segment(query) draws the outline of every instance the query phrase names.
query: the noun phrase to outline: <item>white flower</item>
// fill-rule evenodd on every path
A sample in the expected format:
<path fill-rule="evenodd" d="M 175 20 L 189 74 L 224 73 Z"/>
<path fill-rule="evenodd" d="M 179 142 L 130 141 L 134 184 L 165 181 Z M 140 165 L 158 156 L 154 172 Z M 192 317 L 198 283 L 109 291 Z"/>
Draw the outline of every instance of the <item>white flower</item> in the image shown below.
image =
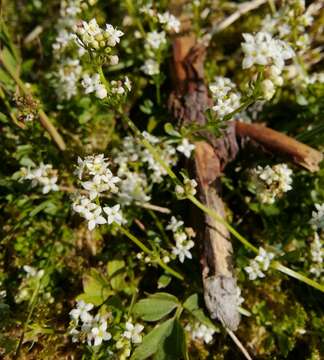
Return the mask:
<path fill-rule="evenodd" d="M 102 99 L 106 97 L 107 97 L 107 91 L 104 85 L 101 83 L 99 74 L 95 74 L 91 77 L 87 74 L 85 74 L 82 79 L 81 83 L 85 90 L 86 95 L 87 94 L 91 93 L 95 93 L 96 97 Z"/>
<path fill-rule="evenodd" d="M 187 177 L 184 181 L 185 193 L 188 195 L 194 196 L 197 193 L 196 188 L 198 185 L 195 179 L 188 179 Z"/>
<path fill-rule="evenodd" d="M 103 99 L 107 97 L 107 91 L 104 85 L 103 84 L 99 84 L 96 86 L 95 93 L 96 97 L 100 99 Z"/>
<path fill-rule="evenodd" d="M 101 181 L 100 178 L 98 178 L 94 177 L 91 181 L 81 182 L 82 186 L 85 190 L 89 191 L 89 196 L 91 201 L 100 195 L 100 193 L 108 191 L 110 188 L 109 184 L 106 183 Z"/>
<path fill-rule="evenodd" d="M 147 59 L 144 64 L 141 68 L 142 71 L 147 75 L 152 76 L 156 75 L 160 73 L 160 69 L 159 64 L 158 62 L 152 59 Z"/>
<path fill-rule="evenodd" d="M 43 269 L 39 270 L 33 267 L 28 265 L 24 265 L 23 268 L 24 270 L 27 274 L 27 278 L 30 278 L 35 277 L 39 278 L 43 277 L 43 276 L 45 272 Z"/>
<path fill-rule="evenodd" d="M 102 344 L 103 341 L 107 341 L 111 339 L 112 335 L 108 332 L 106 331 L 107 329 L 107 323 L 106 321 L 102 321 L 101 324 L 100 324 L 96 326 L 91 329 L 91 333 L 88 334 L 88 343 L 91 347 L 93 341 L 93 345 L 95 346 L 98 346 Z"/>
<path fill-rule="evenodd" d="M 144 326 L 140 324 L 136 324 L 134 325 L 131 321 L 127 321 L 125 325 L 126 331 L 121 335 L 124 337 L 130 340 L 132 343 L 137 344 L 141 343 L 142 341 L 142 335 L 139 334 L 144 330 Z"/>
<path fill-rule="evenodd" d="M 53 170 L 52 165 L 40 163 L 39 167 L 32 169 L 21 168 L 21 172 L 22 174 L 21 179 L 26 180 L 32 180 L 32 186 L 42 186 L 42 191 L 44 195 L 51 191 L 58 191 L 59 189 L 58 185 L 56 184 L 58 179 L 56 170 Z"/>
<path fill-rule="evenodd" d="M 91 232 L 97 225 L 101 225 L 107 223 L 106 219 L 102 216 L 102 209 L 101 207 L 97 205 L 97 206 L 94 210 L 90 211 L 86 211 L 84 214 L 84 216 L 88 222 L 88 228 Z"/>
<path fill-rule="evenodd" d="M 56 183 L 58 179 L 57 175 L 52 177 L 43 177 L 39 179 L 43 187 L 42 192 L 44 194 L 46 194 L 50 192 L 51 191 L 58 191 L 59 189 L 58 185 Z"/>
<path fill-rule="evenodd" d="M 76 308 L 72 309 L 69 314 L 73 320 L 77 322 L 80 318 L 82 321 L 83 322 L 91 322 L 91 321 L 93 318 L 91 314 L 89 314 L 89 310 L 90 311 L 93 309 L 94 305 L 89 303 L 86 303 L 82 300 L 78 301 L 77 300 L 77 304 Z"/>
<path fill-rule="evenodd" d="M 268 165 L 265 167 L 258 166 L 257 168 L 252 171 L 253 180 L 256 187 L 257 195 L 261 202 L 267 204 L 271 204 L 275 202 L 276 198 L 280 198 L 286 192 L 292 190 L 292 170 L 288 168 L 287 164 L 278 164 L 271 167 Z"/>
<path fill-rule="evenodd" d="M 190 251 L 189 250 L 194 247 L 194 242 L 191 240 L 187 240 L 187 236 L 186 233 L 182 232 L 178 232 L 174 235 L 176 243 L 176 246 L 172 248 L 172 254 L 178 257 L 180 262 L 183 263 L 186 257 L 187 258 L 192 259 L 192 255 Z"/>
<path fill-rule="evenodd" d="M 97 204 L 93 203 L 90 199 L 85 196 L 81 196 L 76 199 L 76 200 L 72 205 L 72 207 L 74 211 L 83 215 L 88 211 L 92 211 L 97 208 Z"/>
<path fill-rule="evenodd" d="M 261 84 L 261 88 L 263 93 L 263 97 L 267 100 L 270 100 L 273 96 L 275 92 L 275 87 L 273 82 L 269 79 L 264 79 Z"/>
<path fill-rule="evenodd" d="M 103 209 L 104 211 L 107 215 L 107 223 L 109 224 L 113 224 L 111 223 L 115 222 L 120 225 L 123 221 L 123 217 L 121 212 L 120 209 L 120 205 L 118 204 L 112 207 L 104 207 Z"/>
<path fill-rule="evenodd" d="M 240 106 L 240 101 L 241 97 L 240 93 L 236 91 L 236 85 L 228 78 L 219 76 L 214 78 L 214 83 L 210 84 L 209 88 L 216 102 L 212 108 L 217 114 L 221 118 L 237 110 Z"/>
<path fill-rule="evenodd" d="M 279 40 L 273 39 L 270 33 L 261 31 L 254 35 L 245 33 L 243 37 L 245 41 L 241 44 L 243 51 L 245 55 L 242 65 L 243 69 L 249 68 L 255 64 L 258 65 L 263 65 L 263 66 L 275 64 L 278 68 L 282 69 L 284 65 L 284 61 L 293 57 L 294 53 L 290 46 L 283 41 Z"/>
<path fill-rule="evenodd" d="M 185 138 L 184 137 L 181 144 L 177 146 L 177 150 L 185 155 L 185 157 L 190 158 L 192 152 L 195 148 L 195 145 L 189 143 L 189 141 Z"/>
<path fill-rule="evenodd" d="M 268 270 L 271 261 L 274 257 L 274 254 L 270 252 L 264 251 L 266 250 L 261 247 L 259 248 L 259 252 L 255 259 L 257 262 L 261 263 L 262 267 L 262 268 L 264 271 Z"/>
<path fill-rule="evenodd" d="M 258 278 L 264 278 L 265 276 L 265 274 L 261 271 L 260 267 L 260 263 L 254 260 L 250 260 L 250 265 L 245 267 L 244 269 L 248 274 L 250 280 L 254 280 Z"/>
<path fill-rule="evenodd" d="M 315 206 L 316 210 L 312 212 L 312 218 L 310 221 L 311 224 L 317 228 L 322 229 L 324 229 L 324 203 L 320 204 L 315 204 Z"/>
<path fill-rule="evenodd" d="M 122 31 L 115 29 L 112 25 L 108 24 L 106 24 L 106 28 L 105 32 L 108 36 L 108 45 L 113 47 L 117 45 L 116 44 L 120 42 L 120 37 L 124 35 L 124 34 Z"/>
<path fill-rule="evenodd" d="M 191 333 L 191 338 L 194 340 L 201 340 L 208 344 L 213 340 L 213 336 L 215 332 L 214 328 L 208 327 L 205 324 L 195 323 L 193 327 L 189 324 L 184 328 Z"/>
<path fill-rule="evenodd" d="M 149 47 L 156 50 L 160 48 L 162 45 L 166 44 L 166 36 L 164 31 L 160 32 L 154 31 L 153 32 L 149 32 L 147 35 L 146 42 Z"/>
<path fill-rule="evenodd" d="M 176 232 L 179 228 L 183 226 L 184 222 L 180 220 L 177 220 L 176 217 L 172 216 L 170 221 L 166 228 L 168 230 L 172 230 L 170 231 Z"/>
<path fill-rule="evenodd" d="M 162 14 L 158 13 L 158 18 L 160 23 L 165 25 L 166 30 L 169 32 L 173 32 L 178 33 L 180 30 L 180 26 L 181 24 L 179 20 L 173 15 L 168 12 L 166 12 Z"/>
<path fill-rule="evenodd" d="M 265 274 L 261 271 L 266 271 L 269 269 L 270 265 L 271 262 L 274 257 L 274 254 L 270 252 L 265 251 L 261 246 L 259 249 L 258 255 L 254 258 L 256 259 L 251 260 L 249 266 L 245 267 L 244 270 L 248 273 L 249 277 L 250 280 L 254 280 L 259 277 L 260 278 L 266 277 L 265 276 Z"/>

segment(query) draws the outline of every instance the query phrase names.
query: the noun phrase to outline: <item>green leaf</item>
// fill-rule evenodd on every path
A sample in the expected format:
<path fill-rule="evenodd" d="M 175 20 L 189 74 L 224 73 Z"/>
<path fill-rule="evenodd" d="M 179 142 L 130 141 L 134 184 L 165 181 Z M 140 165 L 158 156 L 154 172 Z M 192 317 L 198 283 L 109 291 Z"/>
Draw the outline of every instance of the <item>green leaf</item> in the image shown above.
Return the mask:
<path fill-rule="evenodd" d="M 152 331 L 143 338 L 143 342 L 135 350 L 130 360 L 143 360 L 153 356 L 153 360 L 174 360 L 183 359 L 188 360 L 188 355 L 186 346 L 185 333 L 183 328 L 177 319 L 172 318 L 155 327 Z"/>
<path fill-rule="evenodd" d="M 218 329 L 209 318 L 205 315 L 203 310 L 199 306 L 199 299 L 198 294 L 192 294 L 194 295 L 189 296 L 183 304 L 183 307 L 193 315 L 200 322 L 206 325 L 206 326 L 211 327 L 217 331 Z"/>
<path fill-rule="evenodd" d="M 175 296 L 165 293 L 157 293 L 150 296 L 146 299 L 141 300 L 135 304 L 133 311 L 135 315 L 139 317 L 145 321 L 155 321 L 159 320 L 168 314 L 172 311 L 179 306 L 178 300 Z"/>
<path fill-rule="evenodd" d="M 167 274 L 164 274 L 160 276 L 158 280 L 158 289 L 164 288 L 168 286 L 170 283 L 172 279 L 172 277 L 171 276 Z"/>
<path fill-rule="evenodd" d="M 167 123 L 164 125 L 164 129 L 167 134 L 174 137 L 181 137 L 180 133 L 174 129 L 173 125 L 171 123 Z"/>
<path fill-rule="evenodd" d="M 175 320 L 172 318 L 155 327 L 151 332 L 144 336 L 142 343 L 136 348 L 130 360 L 143 360 L 148 358 L 158 352 L 159 348 L 163 347 L 165 339 L 172 333 L 174 325 Z"/>
<path fill-rule="evenodd" d="M 107 267 L 108 276 L 109 276 L 112 289 L 121 291 L 122 290 L 127 286 L 125 279 L 126 274 L 125 273 L 125 264 L 124 260 L 113 260 L 108 262 Z"/>
<path fill-rule="evenodd" d="M 88 303 L 91 303 L 97 306 L 101 305 L 104 302 L 115 292 L 111 290 L 109 282 L 96 270 L 92 268 L 90 274 L 84 276 L 83 281 L 84 293 L 78 296 L 76 300 L 83 300 Z"/>
<path fill-rule="evenodd" d="M 185 359 L 185 360 L 189 359 L 187 350 L 185 334 L 183 327 L 177 319 L 174 320 L 173 328 L 171 333 L 165 340 L 163 344 L 159 347 L 157 352 L 153 357 L 154 360 L 164 360 Z"/>

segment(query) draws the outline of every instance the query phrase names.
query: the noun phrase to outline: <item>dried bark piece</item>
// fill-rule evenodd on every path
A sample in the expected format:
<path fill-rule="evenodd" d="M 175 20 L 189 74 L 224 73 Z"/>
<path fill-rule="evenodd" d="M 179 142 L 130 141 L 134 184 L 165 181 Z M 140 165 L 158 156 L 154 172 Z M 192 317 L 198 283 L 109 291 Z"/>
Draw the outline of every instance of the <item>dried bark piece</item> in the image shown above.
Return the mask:
<path fill-rule="evenodd" d="M 323 159 L 323 154 L 320 152 L 288 136 L 259 124 L 250 124 L 237 121 L 236 124 L 236 132 L 238 136 L 247 137 L 264 146 L 265 148 L 281 154 L 290 156 L 295 163 L 304 167 L 310 171 L 314 172 L 319 170 L 319 164 Z"/>
<path fill-rule="evenodd" d="M 231 264 L 232 250 L 229 233 L 225 226 L 204 214 L 203 224 L 197 224 L 197 228 L 203 228 L 200 232 L 203 245 L 202 262 L 202 273 L 205 304 L 210 313 L 212 318 L 218 318 L 227 329 L 236 330 L 240 320 L 237 304 L 237 285 Z M 184 125 L 197 124 L 202 126 L 206 124 L 205 111 L 211 107 L 211 100 L 208 95 L 208 90 L 204 82 L 203 73 L 203 66 L 205 54 L 205 48 L 200 45 L 196 45 L 193 36 L 184 36 L 175 40 L 174 47 L 173 71 L 175 84 L 175 90 L 169 97 L 169 108 L 178 122 L 179 126 Z M 219 196 L 216 187 L 216 182 L 227 162 L 232 160 L 236 156 L 238 149 L 236 140 L 234 123 L 229 123 L 222 136 L 218 138 L 206 131 L 200 131 L 199 135 L 207 140 L 195 142 L 195 152 L 194 171 L 198 184 L 198 192 L 201 202 L 218 213 L 220 217 L 225 218 L 225 211 L 223 201 Z"/>

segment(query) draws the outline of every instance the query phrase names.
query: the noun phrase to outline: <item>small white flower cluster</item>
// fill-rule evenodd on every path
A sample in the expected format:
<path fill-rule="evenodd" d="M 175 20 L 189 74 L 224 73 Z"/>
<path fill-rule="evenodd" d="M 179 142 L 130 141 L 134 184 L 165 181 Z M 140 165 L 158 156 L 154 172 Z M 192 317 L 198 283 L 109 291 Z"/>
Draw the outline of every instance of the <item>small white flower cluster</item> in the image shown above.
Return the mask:
<path fill-rule="evenodd" d="M 119 189 L 118 198 L 120 203 L 124 205 L 130 205 L 134 201 L 141 203 L 144 203 L 150 201 L 151 197 L 145 193 L 145 192 L 148 187 L 147 180 L 146 176 L 142 173 L 138 173 L 129 171 L 127 167 L 123 167 L 118 169 L 118 173 L 117 173 L 121 180 L 120 182 Z"/>
<path fill-rule="evenodd" d="M 125 326 L 125 330 L 122 334 L 120 338 L 116 343 L 116 347 L 118 350 L 122 350 L 122 352 L 118 354 L 120 360 L 128 358 L 131 354 L 132 344 L 136 345 L 141 343 L 142 341 L 142 336 L 141 334 L 144 328 L 144 326 L 138 323 L 134 324 L 133 323 L 131 319 L 130 319 L 126 322 Z"/>
<path fill-rule="evenodd" d="M 268 165 L 265 167 L 258 166 L 257 168 L 252 171 L 252 178 L 254 182 L 256 189 L 257 195 L 260 201 L 265 204 L 272 204 L 286 192 L 292 190 L 292 170 L 288 168 L 287 164 L 278 164 L 271 167 Z"/>
<path fill-rule="evenodd" d="M 108 192 L 109 193 L 116 194 L 118 191 L 116 184 L 120 182 L 119 178 L 113 175 L 111 171 L 108 167 L 109 163 L 102 153 L 95 156 L 88 156 L 83 160 L 78 157 L 78 167 L 77 171 L 78 177 L 81 182 L 81 186 L 88 192 L 88 196 L 78 196 L 72 206 L 73 210 L 78 213 L 88 221 L 88 228 L 91 232 L 97 225 L 115 223 L 120 224 L 124 222 L 119 203 L 111 207 L 107 206 L 103 207 L 92 201 L 97 199 L 99 202 L 99 197 Z"/>
<path fill-rule="evenodd" d="M 315 228 L 324 229 L 324 203 L 320 204 L 315 204 L 315 208 L 316 210 L 312 212 L 312 219 L 310 220 L 310 224 L 314 226 Z"/>
<path fill-rule="evenodd" d="M 113 96 L 120 95 L 118 96 L 124 95 L 131 90 L 131 83 L 128 77 L 126 75 L 124 80 L 112 80 L 109 85 L 109 95 L 106 86 L 101 82 L 99 74 L 95 74 L 92 76 L 85 74 L 83 78 L 81 83 L 85 90 L 85 94 L 94 93 L 97 98 L 102 99 L 106 98 L 108 95 Z"/>
<path fill-rule="evenodd" d="M 208 86 L 210 90 L 216 103 L 212 108 L 216 113 L 219 118 L 222 118 L 238 109 L 240 106 L 240 101 L 241 95 L 236 89 L 236 85 L 228 78 L 220 76 L 216 76 L 213 83 Z"/>
<path fill-rule="evenodd" d="M 95 75 L 91 76 L 88 74 L 84 74 L 83 77 L 81 84 L 85 90 L 85 94 L 94 93 L 97 98 L 102 99 L 106 98 L 108 94 L 106 87 L 101 83 L 99 74 L 93 74 Z"/>
<path fill-rule="evenodd" d="M 187 324 L 185 328 L 185 330 L 189 332 L 193 341 L 202 341 L 206 344 L 207 344 L 211 343 L 213 339 L 213 335 L 215 334 L 215 329 L 209 327 L 204 324 L 197 322 L 192 326 L 191 324 Z"/>
<path fill-rule="evenodd" d="M 147 59 L 142 66 L 141 69 L 145 74 L 151 76 L 158 75 L 160 72 L 160 66 L 158 62 L 156 60 L 152 59 Z"/>
<path fill-rule="evenodd" d="M 264 278 L 265 276 L 264 272 L 262 271 L 266 271 L 269 269 L 270 265 L 271 262 L 274 257 L 274 254 L 266 251 L 261 247 L 260 246 L 258 255 L 252 260 L 250 260 L 250 264 L 243 269 L 248 273 L 248 275 L 250 280 L 254 280 L 258 278 Z"/>
<path fill-rule="evenodd" d="M 69 333 L 72 337 L 72 342 L 86 342 L 90 346 L 100 346 L 103 341 L 107 341 L 111 339 L 111 334 L 107 330 L 107 319 L 105 316 L 101 316 L 99 313 L 95 316 L 91 315 L 90 312 L 94 307 L 94 305 L 85 303 L 83 300 L 77 302 L 76 308 L 75 308 L 70 311 L 70 316 L 72 321 L 71 328 Z"/>
<path fill-rule="evenodd" d="M 175 190 L 175 192 L 178 198 L 181 199 L 185 198 L 188 196 L 194 196 L 197 192 L 196 188 L 197 188 L 198 185 L 195 179 L 184 178 L 184 186 L 180 185 L 176 185 Z"/>
<path fill-rule="evenodd" d="M 121 36 L 123 36 L 123 32 L 114 28 L 111 24 L 107 24 L 105 29 L 100 28 L 95 18 L 92 18 L 89 22 L 83 21 L 74 27 L 76 38 L 77 43 L 84 48 L 89 51 L 94 52 L 102 50 L 107 54 L 111 53 L 113 47 L 115 47 L 120 41 Z M 116 60 L 116 55 L 112 55 L 114 57 L 109 60 L 115 64 L 118 63 L 118 56 Z"/>
<path fill-rule="evenodd" d="M 57 81 L 56 88 L 56 92 L 59 100 L 69 100 L 77 94 L 77 88 L 82 72 L 82 68 L 78 59 L 67 58 L 63 60 L 63 61 L 59 63 Z"/>
<path fill-rule="evenodd" d="M 314 238 L 311 244 L 311 259 L 313 263 L 310 269 L 310 273 L 314 274 L 315 277 L 319 278 L 324 274 L 323 261 L 324 256 L 323 239 L 316 231 L 314 234 Z"/>
<path fill-rule="evenodd" d="M 194 242 L 192 239 L 196 235 L 192 228 L 183 228 L 184 222 L 181 220 L 177 220 L 173 215 L 170 221 L 166 228 L 168 230 L 172 231 L 176 245 L 172 249 L 172 253 L 176 258 L 177 256 L 182 264 L 186 258 L 192 259 L 192 255 L 190 249 L 194 247 Z"/>
<path fill-rule="evenodd" d="M 262 31 L 270 33 L 273 35 L 278 35 L 282 39 L 291 42 L 295 42 L 296 37 L 297 39 L 295 45 L 301 49 L 305 49 L 306 46 L 310 44 L 310 39 L 306 28 L 312 25 L 314 19 L 305 9 L 305 1 L 293 0 L 282 6 L 273 14 L 265 17 L 262 22 Z"/>
<path fill-rule="evenodd" d="M 167 11 L 163 13 L 159 13 L 154 9 L 152 8 L 152 4 L 148 4 L 146 5 L 141 7 L 140 9 L 140 13 L 141 13 L 148 16 L 151 20 L 157 21 L 161 24 L 165 31 L 172 33 L 178 33 L 180 30 L 181 23 L 180 23 L 179 19 Z"/>
<path fill-rule="evenodd" d="M 156 53 L 160 53 L 167 43 L 166 34 L 164 31 L 159 32 L 155 30 L 156 31 L 149 32 L 146 36 L 145 47 L 148 58 L 145 61 L 141 69 L 146 75 L 153 76 L 160 74 L 160 62 L 155 59 L 159 58 Z"/>
<path fill-rule="evenodd" d="M 261 86 L 264 98 L 268 100 L 271 99 L 275 91 L 275 86 L 283 86 L 283 79 L 281 75 L 285 64 L 286 60 L 293 58 L 294 52 L 290 46 L 285 41 L 272 38 L 271 34 L 264 32 L 259 32 L 254 35 L 247 33 L 243 34 L 244 41 L 241 45 L 245 56 L 244 57 L 242 65 L 243 69 L 251 68 L 254 65 L 266 67 L 264 73 L 267 78 L 263 80 Z"/>
<path fill-rule="evenodd" d="M 39 167 L 35 168 L 30 168 L 22 167 L 20 170 L 21 176 L 21 180 L 31 180 L 32 187 L 38 186 L 42 186 L 42 193 L 45 194 L 49 193 L 51 191 L 58 191 L 59 189 L 57 182 L 58 179 L 56 170 L 54 170 L 51 164 L 40 163 Z"/>
<path fill-rule="evenodd" d="M 149 21 L 154 23 L 158 23 L 162 26 L 163 30 L 161 31 L 154 30 L 146 34 L 145 47 L 148 58 L 145 61 L 141 69 L 146 75 L 153 76 L 160 74 L 161 52 L 165 47 L 167 43 L 166 33 L 178 33 L 180 30 L 180 21 L 173 15 L 168 12 L 160 13 L 153 9 L 151 4 L 147 4 L 140 9 L 141 13 L 148 16 Z"/>
<path fill-rule="evenodd" d="M 195 148 L 195 145 L 191 144 L 188 140 L 189 139 L 184 138 L 181 143 L 176 147 L 177 151 L 183 154 L 186 158 L 190 158 L 192 152 Z"/>
<path fill-rule="evenodd" d="M 123 139 L 122 149 L 115 152 L 115 163 L 118 164 L 124 173 L 133 167 L 135 162 L 138 165 L 145 165 L 149 171 L 149 178 L 152 183 L 162 183 L 164 175 L 167 175 L 166 171 L 154 158 L 150 151 L 141 144 L 134 137 L 128 136 Z M 148 133 L 144 131 L 143 136 L 159 151 L 159 155 L 167 165 L 171 167 L 175 165 L 178 159 L 176 154 L 176 150 L 170 143 Z M 136 170 L 138 172 L 138 167 L 137 165 Z M 140 174 L 144 177 L 144 173 Z"/>

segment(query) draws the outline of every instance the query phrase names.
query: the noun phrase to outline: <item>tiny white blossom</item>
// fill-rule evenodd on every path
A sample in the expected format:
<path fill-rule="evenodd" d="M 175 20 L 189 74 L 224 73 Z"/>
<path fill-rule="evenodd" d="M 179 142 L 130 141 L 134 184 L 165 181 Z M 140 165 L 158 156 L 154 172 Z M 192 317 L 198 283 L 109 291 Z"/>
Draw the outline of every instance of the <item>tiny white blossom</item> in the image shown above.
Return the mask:
<path fill-rule="evenodd" d="M 147 75 L 151 76 L 158 75 L 160 72 L 160 67 L 158 62 L 152 59 L 147 59 L 144 64 L 141 68 L 142 71 Z"/>
<path fill-rule="evenodd" d="M 274 257 L 274 254 L 270 252 L 264 251 L 266 250 L 261 247 L 260 246 L 258 254 L 255 258 L 255 259 L 251 260 L 249 266 L 245 267 L 244 270 L 248 273 L 249 277 L 250 280 L 254 280 L 259 277 L 260 278 L 266 277 L 264 276 L 266 275 L 262 272 L 268 270 L 271 262 Z"/>
<path fill-rule="evenodd" d="M 106 321 L 102 321 L 99 325 L 96 326 L 91 329 L 91 333 L 88 336 L 88 343 L 91 347 L 92 343 L 94 346 L 98 346 L 102 344 L 103 341 L 107 341 L 111 339 L 112 335 L 108 332 L 106 331 L 107 329 L 107 323 Z"/>
<path fill-rule="evenodd" d="M 69 314 L 73 320 L 77 321 L 80 319 L 84 322 L 89 322 L 91 321 L 93 317 L 92 316 L 89 312 L 90 311 L 93 309 L 94 305 L 89 303 L 86 303 L 82 300 L 78 301 L 77 300 L 77 304 L 76 308 L 72 309 Z"/>
<path fill-rule="evenodd" d="M 107 223 L 107 221 L 102 215 L 102 209 L 100 206 L 96 206 L 98 207 L 91 211 L 86 211 L 84 214 L 84 216 L 88 222 L 88 228 L 91 232 L 97 225 L 101 225 Z"/>
<path fill-rule="evenodd" d="M 201 340 L 207 344 L 209 344 L 213 339 L 213 335 L 215 334 L 215 330 L 211 327 L 207 327 L 205 324 L 195 323 L 193 327 L 189 324 L 184 328 L 189 332 L 190 332 L 192 340 Z"/>
<path fill-rule="evenodd" d="M 118 204 L 112 207 L 104 207 L 103 209 L 104 211 L 107 215 L 107 222 L 108 224 L 112 224 L 114 222 L 118 224 L 122 224 L 123 220 L 122 214 L 120 210 L 120 205 Z"/>
<path fill-rule="evenodd" d="M 245 267 L 244 269 L 248 274 L 250 280 L 254 280 L 258 278 L 264 278 L 265 276 L 265 275 L 261 270 L 260 265 L 261 264 L 254 260 L 250 260 L 250 265 Z"/>
<path fill-rule="evenodd" d="M 156 50 L 160 48 L 162 45 L 166 44 L 166 36 L 164 31 L 161 32 L 153 31 L 147 34 L 146 42 L 149 47 Z"/>
<path fill-rule="evenodd" d="M 166 30 L 169 32 L 173 32 L 178 33 L 180 30 L 180 26 L 181 24 L 178 18 L 168 12 L 166 12 L 162 14 L 158 13 L 158 18 L 160 23 L 165 25 Z"/>
<path fill-rule="evenodd" d="M 185 138 L 184 138 L 181 143 L 181 144 L 177 146 L 177 150 L 185 155 L 185 157 L 190 158 L 192 152 L 195 148 L 195 145 L 189 143 L 189 141 Z"/>
<path fill-rule="evenodd" d="M 176 217 L 172 216 L 170 221 L 166 228 L 167 230 L 171 230 L 171 231 L 175 232 L 180 228 L 183 226 L 184 222 L 181 220 L 177 220 Z"/>
<path fill-rule="evenodd" d="M 130 340 L 132 343 L 137 344 L 141 343 L 142 341 L 142 335 L 140 335 L 144 328 L 144 326 L 140 324 L 136 324 L 134 325 L 131 321 L 127 321 L 125 325 L 126 331 L 121 335 L 124 337 Z"/>
<path fill-rule="evenodd" d="M 184 262 L 185 258 L 192 259 L 192 255 L 190 251 L 190 249 L 194 247 L 194 242 L 191 240 L 187 240 L 187 236 L 186 233 L 182 232 L 177 232 L 174 236 L 176 243 L 176 244 L 172 249 L 172 253 L 180 259 L 178 260 L 182 263 Z"/>

